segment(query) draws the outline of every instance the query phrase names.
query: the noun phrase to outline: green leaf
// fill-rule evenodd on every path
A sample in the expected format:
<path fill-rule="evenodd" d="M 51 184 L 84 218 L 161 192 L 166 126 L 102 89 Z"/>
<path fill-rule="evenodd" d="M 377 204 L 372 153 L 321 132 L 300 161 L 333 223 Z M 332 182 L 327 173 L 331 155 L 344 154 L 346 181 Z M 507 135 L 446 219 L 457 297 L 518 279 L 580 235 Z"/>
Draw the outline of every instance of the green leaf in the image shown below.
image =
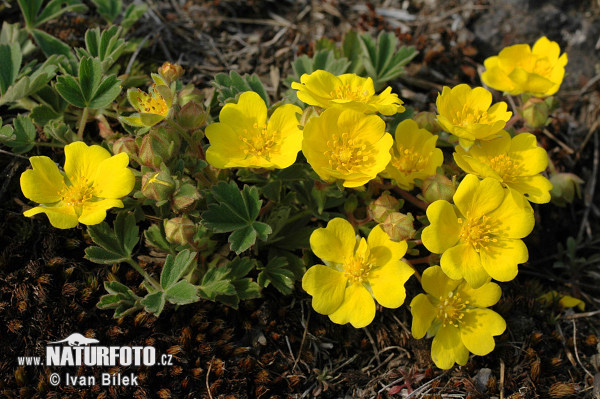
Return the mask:
<path fill-rule="evenodd" d="M 121 92 L 121 81 L 115 75 L 111 75 L 104 78 L 102 82 L 94 94 L 93 99 L 89 102 L 89 107 L 95 109 L 103 108 L 107 106 L 111 103 L 118 97 Z"/>
<path fill-rule="evenodd" d="M 126 10 L 124 14 L 122 19 L 121 24 L 124 30 L 128 30 L 136 22 L 146 13 L 148 6 L 142 3 L 143 4 L 131 4 Z"/>
<path fill-rule="evenodd" d="M 130 288 L 123 284 L 117 281 L 106 281 L 108 282 L 104 282 L 104 286 L 107 292 L 111 293 L 112 294 L 123 294 L 133 299 L 137 298 L 137 297 Z"/>
<path fill-rule="evenodd" d="M 228 275 L 229 271 L 224 267 L 215 267 L 210 269 L 209 269 L 203 277 L 201 284 L 198 288 L 198 293 L 203 297 L 210 300 L 214 300 L 217 295 L 236 295 L 235 287 L 231 283 Z"/>
<path fill-rule="evenodd" d="M 243 258 L 236 257 L 226 266 L 228 270 L 227 274 L 230 278 L 234 279 L 238 279 L 243 277 L 247 275 L 256 265 L 256 261 L 250 258 L 245 257 Z"/>
<path fill-rule="evenodd" d="M 63 42 L 41 30 L 35 29 L 30 32 L 38 45 L 46 57 L 49 57 L 54 54 L 58 55 L 62 55 L 70 59 L 74 59 L 74 57 L 69 46 Z"/>
<path fill-rule="evenodd" d="M 228 237 L 232 250 L 239 254 L 254 244 L 257 236 L 262 240 L 266 240 L 267 236 L 271 233 L 271 227 L 267 224 L 255 221 L 259 213 L 262 201 L 258 199 L 258 191 L 256 187 L 244 186 L 243 191 L 239 190 L 234 182 L 227 183 L 221 182 L 214 186 L 210 194 L 216 203 L 210 203 L 207 211 L 202 214 L 203 224 L 216 233 L 234 232 Z"/>
<path fill-rule="evenodd" d="M 263 84 L 256 75 L 244 75 L 243 77 L 238 73 L 232 70 L 229 75 L 223 73 L 217 74 L 214 81 L 210 83 L 216 88 L 218 101 L 222 104 L 233 101 L 242 92 L 253 91 L 260 95 L 267 106 L 267 109 L 270 105 L 270 101 Z"/>
<path fill-rule="evenodd" d="M 248 278 L 232 281 L 232 285 L 234 286 L 236 293 L 237 297 L 241 300 L 245 300 L 252 299 L 260 297 L 260 289 L 259 285 L 255 282 Z"/>
<path fill-rule="evenodd" d="M 189 272 L 196 257 L 197 253 L 186 249 L 179 253 L 174 257 L 168 254 L 160 276 L 160 285 L 165 290 L 174 285 L 186 274 Z"/>
<path fill-rule="evenodd" d="M 127 44 L 120 36 L 122 32 L 122 28 L 115 25 L 101 32 L 99 28 L 89 29 L 85 35 L 85 49 L 79 48 L 76 51 L 80 58 L 87 56 L 92 57 L 96 57 L 101 61 L 103 72 L 106 72 L 118 59 L 126 49 Z"/>
<path fill-rule="evenodd" d="M 92 2 L 97 8 L 98 13 L 107 21 L 112 24 L 121 13 L 123 5 L 121 0 L 92 0 Z"/>
<path fill-rule="evenodd" d="M 36 17 L 35 24 L 36 27 L 41 25 L 48 21 L 56 18 L 62 14 L 68 12 L 78 13 L 82 13 L 86 11 L 87 7 L 78 0 L 50 0 L 44 8 L 42 12 Z"/>
<path fill-rule="evenodd" d="M 114 231 L 117 239 L 123 252 L 130 255 L 139 240 L 139 229 L 136 223 L 134 214 L 130 212 L 122 212 L 124 211 L 118 213 L 114 223 Z"/>
<path fill-rule="evenodd" d="M 362 64 L 362 49 L 359 36 L 356 31 L 348 31 L 344 37 L 342 45 L 342 50 L 343 56 L 347 58 L 351 64 L 346 72 L 360 74 L 364 68 Z"/>
<path fill-rule="evenodd" d="M 85 249 L 85 258 L 95 263 L 102 264 L 113 264 L 120 263 L 128 259 L 121 254 L 99 247 L 93 246 Z"/>
<path fill-rule="evenodd" d="M 86 105 L 88 106 L 102 78 L 102 68 L 99 58 L 85 57 L 80 60 L 78 79 L 79 79 L 79 85 L 82 94 L 85 100 Z"/>
<path fill-rule="evenodd" d="M 3 127 L 0 139 L 5 145 L 9 146 L 14 153 L 25 153 L 32 149 L 35 143 L 37 132 L 35 127 L 29 116 L 19 115 L 13 121 L 14 130 Z"/>
<path fill-rule="evenodd" d="M 175 304 L 187 304 L 197 302 L 200 298 L 199 299 L 197 288 L 192 284 L 185 280 L 182 280 L 174 285 L 168 288 L 165 292 L 166 297 L 169 302 Z"/>
<path fill-rule="evenodd" d="M 11 86 L 15 81 L 21 68 L 22 56 L 20 45 L 17 42 L 12 44 L 0 44 L 0 95 L 4 95 L 9 86 Z"/>
<path fill-rule="evenodd" d="M 153 224 L 143 233 L 147 241 L 147 244 L 154 247 L 167 252 L 172 252 L 171 244 L 167 241 L 162 227 L 158 224 Z"/>
<path fill-rule="evenodd" d="M 270 260 L 266 266 L 258 266 L 261 271 L 258 276 L 258 285 L 264 288 L 271 284 L 282 293 L 286 295 L 291 293 L 293 289 L 294 279 L 294 273 L 288 269 L 288 262 L 286 258 L 282 257 L 275 257 Z"/>
<path fill-rule="evenodd" d="M 0 116 L 0 142 L 4 143 L 7 142 L 11 141 L 15 139 L 14 131 L 13 127 L 9 125 L 1 126 L 2 124 L 2 119 Z"/>
<path fill-rule="evenodd" d="M 14 102 L 28 96 L 35 94 L 44 88 L 49 81 L 54 77 L 58 67 L 58 63 L 62 57 L 54 55 L 51 56 L 29 76 L 23 76 L 13 84 L 9 86 L 4 95 L 0 97 L 0 105 L 11 102 Z"/>
<path fill-rule="evenodd" d="M 57 82 L 55 88 L 62 97 L 68 102 L 72 105 L 81 108 L 86 108 L 86 102 L 85 98 L 77 81 L 73 76 L 67 75 L 57 76 Z"/>
<path fill-rule="evenodd" d="M 122 303 L 122 299 L 120 295 L 116 294 L 109 294 L 107 295 L 103 295 L 100 299 L 96 306 L 100 309 L 115 309 L 121 305 Z"/>
<path fill-rule="evenodd" d="M 165 303 L 165 294 L 161 291 L 153 293 L 147 295 L 140 301 L 146 311 L 149 313 L 155 314 L 157 317 L 161 313 L 164 307 Z"/>

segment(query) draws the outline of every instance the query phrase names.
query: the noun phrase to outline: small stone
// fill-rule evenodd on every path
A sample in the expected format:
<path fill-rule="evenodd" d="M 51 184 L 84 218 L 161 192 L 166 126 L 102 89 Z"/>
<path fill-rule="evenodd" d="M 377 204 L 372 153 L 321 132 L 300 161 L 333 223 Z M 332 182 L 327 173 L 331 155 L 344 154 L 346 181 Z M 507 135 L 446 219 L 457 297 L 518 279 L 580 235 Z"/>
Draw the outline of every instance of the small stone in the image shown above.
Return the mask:
<path fill-rule="evenodd" d="M 479 370 L 474 379 L 476 387 L 479 391 L 483 393 L 487 390 L 487 385 L 491 376 L 492 372 L 492 370 L 488 368 L 483 368 Z"/>

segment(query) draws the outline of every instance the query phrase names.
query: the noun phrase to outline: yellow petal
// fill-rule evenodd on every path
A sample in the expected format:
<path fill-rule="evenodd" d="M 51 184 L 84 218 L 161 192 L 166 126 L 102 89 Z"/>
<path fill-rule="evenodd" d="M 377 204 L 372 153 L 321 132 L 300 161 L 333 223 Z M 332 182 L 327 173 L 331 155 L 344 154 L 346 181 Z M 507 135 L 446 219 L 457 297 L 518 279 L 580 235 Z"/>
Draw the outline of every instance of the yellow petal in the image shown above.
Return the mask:
<path fill-rule="evenodd" d="M 453 198 L 454 202 L 461 213 L 465 216 L 469 213 L 471 218 L 477 218 L 490 212 L 498 207 L 502 202 L 504 198 L 504 190 L 499 182 L 490 178 L 485 178 L 481 183 L 475 175 L 467 175 L 459 185 Z"/>
<path fill-rule="evenodd" d="M 505 282 L 510 281 L 515 278 L 518 272 L 518 264 L 528 261 L 528 251 L 526 246 L 521 240 L 503 239 L 495 243 L 491 243 L 484 249 L 480 250 L 481 262 L 482 266 L 491 277 L 496 280 Z"/>
<path fill-rule="evenodd" d="M 64 178 L 57 166 L 51 159 L 45 156 L 34 156 L 29 158 L 33 169 L 26 170 L 20 177 L 20 183 L 23 194 L 26 198 L 38 203 L 54 203 L 61 199 L 60 191 L 65 187 Z"/>
<path fill-rule="evenodd" d="M 500 287 L 497 283 L 489 282 L 478 288 L 474 288 L 463 282 L 458 288 L 458 292 L 463 299 L 464 300 L 469 301 L 469 306 L 482 307 L 489 307 L 495 305 L 501 297 L 502 292 Z"/>
<path fill-rule="evenodd" d="M 435 317 L 436 311 L 434 307 L 425 294 L 418 294 L 411 302 L 410 306 L 412 317 L 412 325 L 411 330 L 412 334 L 415 339 L 420 339 L 424 337 Z"/>
<path fill-rule="evenodd" d="M 530 234 L 533 229 L 535 222 L 533 210 L 521 194 L 512 190 L 505 190 L 505 196 L 501 204 L 494 210 L 488 213 L 489 218 L 497 225 L 495 227 L 499 228 L 499 234 L 504 237 L 515 238 L 523 238 Z"/>
<path fill-rule="evenodd" d="M 239 139 L 240 133 L 236 133 L 231 126 L 224 123 L 218 122 L 209 125 L 205 130 L 205 134 L 209 141 L 210 145 L 206 153 L 207 162 L 213 166 L 219 169 L 243 166 L 245 162 L 246 156 L 243 151 L 246 145 Z"/>
<path fill-rule="evenodd" d="M 397 260 L 388 263 L 384 266 L 373 270 L 368 277 L 368 281 L 372 289 L 373 295 L 379 304 L 388 308 L 397 308 L 403 304 L 406 296 L 404 285 L 410 276 L 414 274 L 413 268 L 401 261 Z"/>
<path fill-rule="evenodd" d="M 460 279 L 452 279 L 442 270 L 440 266 L 431 266 L 424 271 L 422 275 L 421 282 L 423 289 L 429 294 L 438 299 L 441 297 L 447 298 L 449 293 L 453 292 L 462 280 Z"/>
<path fill-rule="evenodd" d="M 432 359 L 439 369 L 451 369 L 455 363 L 462 365 L 466 364 L 469 356 L 469 351 L 462 342 L 459 329 L 453 326 L 446 326 L 439 329 L 433 340 L 431 351 Z"/>
<path fill-rule="evenodd" d="M 548 164 L 548 158 L 546 150 L 538 146 L 536 137 L 529 133 L 522 133 L 512 138 L 510 148 L 508 155 L 518 163 L 519 175 L 524 176 L 529 176 L 537 174 L 545 170 Z"/>
<path fill-rule="evenodd" d="M 376 309 L 374 301 L 371 295 L 363 285 L 359 284 L 352 284 L 346 288 L 343 301 L 339 308 L 333 313 L 329 315 L 332 322 L 339 324 L 345 324 L 349 322 L 353 327 L 358 328 L 365 327 L 371 323 L 374 318 Z"/>
<path fill-rule="evenodd" d="M 430 225 L 423 230 L 421 238 L 425 247 L 430 251 L 436 253 L 442 253 L 447 249 L 458 243 L 461 227 L 455 213 L 454 209 L 450 203 L 444 200 L 437 200 L 428 206 L 426 212 Z"/>
<path fill-rule="evenodd" d="M 78 218 L 73 207 L 60 203 L 55 206 L 41 206 L 35 207 L 24 212 L 24 216 L 30 217 L 40 213 L 45 213 L 53 227 L 61 229 L 68 229 L 77 226 L 78 222 Z"/>
<path fill-rule="evenodd" d="M 343 263 L 346 257 L 354 255 L 354 249 L 356 245 L 356 234 L 353 227 L 347 220 L 340 218 L 335 218 L 328 222 L 327 228 L 318 228 L 311 234 L 310 241 L 311 248 L 315 255 L 321 259 L 330 262 Z"/>
<path fill-rule="evenodd" d="M 459 328 L 462 342 L 468 350 L 476 355 L 483 356 L 488 354 L 495 348 L 495 342 L 493 337 L 502 334 L 506 328 L 506 324 L 503 318 L 495 312 L 489 309 L 473 309 L 465 311 L 462 321 Z"/>
<path fill-rule="evenodd" d="M 64 146 L 65 158 L 64 170 L 67 177 L 73 182 L 81 178 L 85 178 L 90 180 L 94 177 L 101 162 L 111 157 L 110 153 L 105 149 L 97 145 L 88 146 L 82 142 L 75 142 Z"/>
<path fill-rule="evenodd" d="M 548 203 L 551 198 L 550 191 L 554 187 L 548 179 L 543 176 L 538 174 L 533 176 L 522 176 L 515 178 L 515 180 L 507 184 L 508 187 L 523 195 L 531 202 L 541 204 Z"/>
<path fill-rule="evenodd" d="M 267 118 L 267 108 L 265 102 L 256 92 L 250 91 L 241 94 L 238 100 L 237 104 L 229 103 L 223 107 L 219 115 L 219 122 L 224 123 L 232 128 L 238 135 L 242 133 L 243 129 L 251 129 L 256 123 L 259 129 L 264 126 Z"/>
<path fill-rule="evenodd" d="M 532 48 L 532 53 L 540 57 L 546 58 L 550 60 L 558 60 L 560 53 L 560 48 L 558 43 L 549 40 L 547 37 L 543 36 L 537 40 L 534 44 Z"/>
<path fill-rule="evenodd" d="M 95 225 L 101 223 L 106 217 L 106 211 L 109 209 L 115 207 L 120 208 L 124 207 L 122 201 L 115 199 L 105 199 L 99 201 L 87 202 L 83 204 L 82 212 L 79 218 L 79 222 L 88 225 Z"/>
<path fill-rule="evenodd" d="M 391 240 L 388 234 L 382 229 L 381 225 L 378 225 L 372 229 L 367 240 L 369 249 L 371 253 L 372 258 L 376 259 L 375 264 L 379 266 L 382 266 L 390 262 L 400 260 L 405 254 L 408 247 L 406 241 L 395 242 Z"/>
<path fill-rule="evenodd" d="M 304 275 L 302 281 L 302 287 L 308 294 L 312 296 L 312 305 L 316 312 L 326 315 L 330 314 L 337 310 L 343 300 L 346 287 L 347 279 L 343 273 L 323 265 L 315 265 L 308 269 Z"/>
<path fill-rule="evenodd" d="M 442 270 L 452 279 L 459 279 L 464 278 L 468 284 L 475 288 L 478 288 L 490 280 L 488 272 L 483 268 L 479 253 L 476 252 L 470 244 L 465 243 L 452 247 L 444 252 L 440 260 Z"/>
<path fill-rule="evenodd" d="M 127 153 L 120 153 L 102 161 L 98 167 L 97 172 L 94 178 L 94 194 L 100 198 L 110 198 L 114 199 L 123 197 L 129 194 L 133 189 L 135 182 L 135 177 L 130 169 L 128 169 L 129 159 Z"/>

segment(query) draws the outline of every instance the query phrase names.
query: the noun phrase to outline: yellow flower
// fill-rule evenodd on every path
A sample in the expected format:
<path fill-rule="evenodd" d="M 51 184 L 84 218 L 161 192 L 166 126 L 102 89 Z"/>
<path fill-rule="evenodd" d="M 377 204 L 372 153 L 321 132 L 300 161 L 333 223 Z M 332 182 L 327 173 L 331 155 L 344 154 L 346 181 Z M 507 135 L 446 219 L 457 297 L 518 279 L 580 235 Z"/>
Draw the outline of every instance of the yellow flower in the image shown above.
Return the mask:
<path fill-rule="evenodd" d="M 410 305 L 413 318 L 412 327 L 412 335 L 417 339 L 422 339 L 427 332 L 428 337 L 433 336 L 431 355 L 436 366 L 442 369 L 449 369 L 456 363 L 460 365 L 465 365 L 471 352 L 479 356 L 485 356 L 494 349 L 495 345 L 494 337 L 503 333 L 507 327 L 503 318 L 498 313 L 486 308 L 497 303 L 501 295 L 501 289 L 497 284 L 489 282 L 478 288 L 472 288 L 463 280 L 453 280 L 447 277 L 439 266 L 432 266 L 423 272 L 421 283 L 427 294 L 419 294 L 412 301 Z"/>
<path fill-rule="evenodd" d="M 250 91 L 241 94 L 237 104 L 230 103 L 225 105 L 220 112 L 219 117 L 220 122 L 209 125 L 206 129 L 206 136 L 211 144 L 206 153 L 207 162 L 218 168 L 246 167 L 283 169 L 294 163 L 301 148 L 302 132 L 299 128 L 296 114 L 301 113 L 301 109 L 297 106 L 289 104 L 278 106 L 267 123 L 267 108 L 265 103 L 257 93 Z"/>
<path fill-rule="evenodd" d="M 491 178 L 485 178 L 482 182 L 475 175 L 467 175 L 460 184 L 453 198 L 455 207 L 445 200 L 434 201 L 427 209 L 427 216 L 431 224 L 422 231 L 422 242 L 428 250 L 442 255 L 440 262 L 443 271 L 452 279 L 464 279 L 474 288 L 480 287 L 492 278 L 499 281 L 509 281 L 515 278 L 518 272 L 518 264 L 528 260 L 527 248 L 521 239 L 532 231 L 534 224 L 533 210 L 527 201 L 520 195 L 508 189 L 503 189 L 501 183 Z"/>
<path fill-rule="evenodd" d="M 385 122 L 377 115 L 368 115 L 352 110 L 342 110 L 338 108 L 332 108 L 324 111 L 320 116 L 311 118 L 304 128 L 304 139 L 302 143 L 302 150 L 308 162 L 319 176 L 326 181 L 343 180 L 344 187 L 356 187 L 361 186 L 376 177 L 378 173 L 382 172 L 391 159 L 390 149 L 393 144 L 393 139 L 391 135 L 385 132 Z"/>
<path fill-rule="evenodd" d="M 121 120 L 130 125 L 140 127 L 150 127 L 155 125 L 167 117 L 172 105 L 173 95 L 169 87 L 165 85 L 157 85 L 155 84 L 150 87 L 148 94 L 139 89 L 130 89 L 126 92 L 130 103 L 138 112 L 126 117 L 121 116 Z"/>
<path fill-rule="evenodd" d="M 432 134 L 424 129 L 420 129 L 417 123 L 412 120 L 404 120 L 397 127 L 395 133 L 395 145 L 391 150 L 391 160 L 384 173 L 385 177 L 394 179 L 399 187 L 405 190 L 410 190 L 414 188 L 414 179 L 423 179 L 436 174 L 436 170 L 443 162 L 443 155 L 441 150 L 436 147 L 437 136 Z"/>
<path fill-rule="evenodd" d="M 498 55 L 487 58 L 484 62 L 486 70 L 481 77 L 482 81 L 487 85 L 497 90 L 506 92 L 512 95 L 527 93 L 539 97 L 552 95 L 557 92 L 564 77 L 567 61 L 567 53 L 560 54 L 560 48 L 557 43 L 549 40 L 545 37 L 540 37 L 532 48 L 527 44 L 519 44 L 504 48 Z"/>
<path fill-rule="evenodd" d="M 550 305 L 557 300 L 561 308 L 565 308 L 576 307 L 583 312 L 585 309 L 585 303 L 581 300 L 568 295 L 559 294 L 555 289 L 544 294 L 536 299 L 543 304 Z"/>
<path fill-rule="evenodd" d="M 469 148 L 475 140 L 490 140 L 498 136 L 499 132 L 504 128 L 513 113 L 506 110 L 508 105 L 504 102 L 500 102 L 491 106 L 492 96 L 489 91 L 481 87 L 471 88 L 465 84 L 461 84 L 452 88 L 444 87 L 442 93 L 438 95 L 436 102 L 438 113 L 438 120 L 443 129 L 459 138 L 461 146 Z"/>
<path fill-rule="evenodd" d="M 54 227 L 64 229 L 75 227 L 79 222 L 88 225 L 98 224 L 106 218 L 106 210 L 115 207 L 124 207 L 120 198 L 129 194 L 134 187 L 135 177 L 127 167 L 129 159 L 125 152 L 112 157 L 108 151 L 97 145 L 88 146 L 82 142 L 75 142 L 64 147 L 65 155 L 64 173 L 60 172 L 56 164 L 47 156 L 32 156 L 30 161 L 33 168 L 26 171 L 21 175 L 20 182 L 22 191 L 25 197 L 42 205 L 23 212 L 28 217 L 44 212 Z"/>
<path fill-rule="evenodd" d="M 317 70 L 309 75 L 304 73 L 301 77 L 301 83 L 293 82 L 292 89 L 298 90 L 297 95 L 300 100 L 309 105 L 319 106 L 323 108 L 329 108 L 341 105 L 344 109 L 351 109 L 367 114 L 379 112 L 384 115 L 392 115 L 406 111 L 402 101 L 398 98 L 397 94 L 391 93 L 391 87 L 387 87 L 381 94 L 375 95 L 374 85 L 371 78 L 364 78 L 354 74 L 345 74 L 337 76 L 323 70 Z"/>
<path fill-rule="evenodd" d="M 468 152 L 457 146 L 454 158 L 458 166 L 466 172 L 483 178 L 488 177 L 495 179 L 501 182 L 507 187 L 516 191 L 523 195 L 530 201 L 536 203 L 546 203 L 550 201 L 550 192 L 552 185 L 548 179 L 538 174 L 547 168 L 548 160 L 546 151 L 537 145 L 535 136 L 529 133 L 522 133 L 511 139 L 510 135 L 504 130 L 499 138 L 486 142 L 482 142 L 471 147 Z"/>
<path fill-rule="evenodd" d="M 315 229 L 310 238 L 310 243 L 313 251 L 326 265 L 318 264 L 308 269 L 302 280 L 303 289 L 312 296 L 312 305 L 316 312 L 326 315 L 335 323 L 344 324 L 349 322 L 356 328 L 364 327 L 371 323 L 375 315 L 375 304 L 373 297 L 383 306 L 389 308 L 396 308 L 403 304 L 406 295 L 404 284 L 415 271 L 401 260 L 407 249 L 407 241 L 393 242 L 380 226 L 376 226 L 371 232 L 367 240 L 357 237 L 351 224 L 344 219 L 336 218 L 329 222 L 326 228 Z"/>

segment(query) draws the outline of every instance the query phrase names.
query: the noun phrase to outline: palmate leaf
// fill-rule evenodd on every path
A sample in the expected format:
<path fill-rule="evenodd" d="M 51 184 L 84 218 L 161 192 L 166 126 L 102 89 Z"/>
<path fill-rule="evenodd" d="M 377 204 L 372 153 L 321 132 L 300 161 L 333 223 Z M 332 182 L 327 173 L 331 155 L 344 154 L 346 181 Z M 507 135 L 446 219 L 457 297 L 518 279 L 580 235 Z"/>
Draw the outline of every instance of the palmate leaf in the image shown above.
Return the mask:
<path fill-rule="evenodd" d="M 260 286 L 250 278 L 245 277 L 250 271 L 256 267 L 256 261 L 246 257 L 244 258 L 236 258 L 224 266 L 210 268 L 203 277 L 201 285 L 198 288 L 198 294 L 204 298 L 218 301 L 237 309 L 240 300 L 245 300 L 260 297 Z"/>
<path fill-rule="evenodd" d="M 29 116 L 19 115 L 13 121 L 14 129 L 8 126 L 5 126 L 0 129 L 0 143 L 9 146 L 14 153 L 25 153 L 32 149 L 35 144 L 35 140 L 37 132 L 35 127 Z M 2 121 L 0 118 L 0 125 Z"/>
<path fill-rule="evenodd" d="M 117 216 L 112 230 L 106 222 L 94 225 L 88 227 L 88 233 L 97 246 L 88 247 L 85 251 L 85 257 L 93 262 L 103 264 L 111 264 L 125 261 L 130 258 L 133 250 L 139 239 L 139 229 L 135 222 L 135 217 L 132 213 L 126 212 L 120 212 Z"/>
<path fill-rule="evenodd" d="M 275 257 L 270 260 L 267 265 L 258 267 L 261 271 L 258 276 L 258 284 L 262 287 L 267 287 L 270 283 L 283 294 L 287 295 L 291 293 L 293 289 L 294 279 L 295 277 L 293 272 L 288 267 L 288 260 L 283 257 Z"/>
<path fill-rule="evenodd" d="M 122 0 L 92 0 L 92 2 L 97 8 L 98 13 L 107 21 L 112 24 L 122 11 Z"/>
<path fill-rule="evenodd" d="M 220 73 L 215 76 L 215 80 L 211 83 L 216 89 L 218 94 L 217 98 L 221 104 L 234 100 L 241 93 L 248 91 L 253 91 L 258 93 L 268 107 L 270 106 L 269 98 L 263 85 L 259 78 L 255 75 L 244 75 L 243 77 L 235 71 L 231 71 L 229 75 L 224 73 Z"/>
<path fill-rule="evenodd" d="M 108 29 L 102 31 L 98 28 L 88 30 L 85 35 L 85 49 L 81 48 L 75 49 L 80 58 L 87 57 L 96 57 L 101 61 L 103 72 L 106 72 L 118 59 L 124 51 L 127 45 L 124 40 L 120 38 L 123 29 L 117 26 L 113 26 Z"/>
<path fill-rule="evenodd" d="M 250 248 L 255 242 L 257 237 L 264 241 L 271 232 L 271 227 L 264 223 L 256 221 L 262 202 L 258 197 L 258 191 L 256 187 L 244 186 L 243 191 L 239 190 L 235 182 L 226 183 L 222 182 L 214 186 L 210 193 L 213 201 L 202 215 L 203 225 L 216 233 L 232 232 L 229 237 L 230 246 L 232 250 L 238 254 Z"/>
<path fill-rule="evenodd" d="M 28 30 L 39 26 L 48 21 L 56 18 L 66 12 L 85 12 L 88 8 L 78 0 L 51 0 L 42 8 L 43 0 L 17 0 L 23 14 L 26 24 Z"/>

